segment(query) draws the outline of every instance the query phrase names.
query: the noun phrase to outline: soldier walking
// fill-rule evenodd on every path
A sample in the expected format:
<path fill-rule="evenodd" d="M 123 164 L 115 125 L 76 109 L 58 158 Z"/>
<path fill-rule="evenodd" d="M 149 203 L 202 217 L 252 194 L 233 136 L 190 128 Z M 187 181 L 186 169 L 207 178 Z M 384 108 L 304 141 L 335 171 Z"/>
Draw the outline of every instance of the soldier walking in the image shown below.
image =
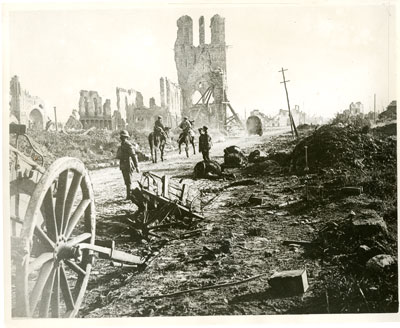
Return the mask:
<path fill-rule="evenodd" d="M 209 152 L 212 146 L 212 141 L 210 135 L 208 135 L 208 127 L 204 125 L 201 132 L 199 128 L 200 135 L 199 140 L 199 152 L 201 152 L 203 156 L 203 160 L 208 162 L 209 160 L 210 162 L 209 153 Z"/>
<path fill-rule="evenodd" d="M 139 164 L 138 166 L 138 161 L 134 147 L 128 140 L 130 134 L 126 130 L 122 130 L 120 133 L 121 146 L 118 149 L 116 158 L 120 160 L 120 169 L 122 173 L 126 187 L 126 199 L 130 199 L 130 194 L 132 179 L 132 174 L 135 168 L 136 172 L 140 173 Z"/>

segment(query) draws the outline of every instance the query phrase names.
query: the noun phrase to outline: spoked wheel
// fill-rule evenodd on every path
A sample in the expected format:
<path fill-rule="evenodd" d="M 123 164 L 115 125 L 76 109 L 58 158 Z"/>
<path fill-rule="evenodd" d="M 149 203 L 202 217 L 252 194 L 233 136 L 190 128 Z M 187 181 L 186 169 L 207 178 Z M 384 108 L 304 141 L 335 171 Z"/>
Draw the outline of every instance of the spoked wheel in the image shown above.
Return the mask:
<path fill-rule="evenodd" d="M 86 249 L 83 251 L 79 250 L 79 244 L 85 242 L 93 245 L 95 240 L 95 212 L 93 192 L 89 176 L 82 162 L 77 159 L 67 157 L 56 160 L 43 175 L 36 187 L 28 204 L 20 236 L 21 243 L 17 259 L 13 258 L 16 268 L 16 303 L 14 316 L 31 317 L 74 317 L 79 310 L 87 285 L 92 265 L 92 252 Z"/>

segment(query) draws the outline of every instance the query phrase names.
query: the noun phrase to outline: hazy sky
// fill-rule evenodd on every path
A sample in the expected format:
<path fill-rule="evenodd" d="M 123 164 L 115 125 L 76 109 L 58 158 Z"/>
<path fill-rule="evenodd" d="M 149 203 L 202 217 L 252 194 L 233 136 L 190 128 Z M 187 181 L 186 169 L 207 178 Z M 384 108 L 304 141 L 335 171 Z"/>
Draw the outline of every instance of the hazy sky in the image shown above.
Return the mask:
<path fill-rule="evenodd" d="M 176 21 L 181 15 L 190 15 L 194 22 L 194 43 L 198 46 L 198 19 L 202 14 L 206 18 L 206 43 L 210 41 L 209 20 L 216 12 L 224 17 L 226 30 L 228 95 L 232 105 L 241 115 L 253 109 L 259 109 L 268 114 L 276 114 L 280 108 L 287 108 L 286 100 L 280 68 L 287 68 L 288 89 L 292 108 L 297 104 L 308 113 L 325 116 L 332 116 L 337 112 L 347 108 L 350 102 L 362 101 L 367 111 L 373 108 L 373 94 L 377 93 L 377 106 L 379 110 L 395 98 L 395 10 L 384 1 L 376 1 L 369 5 L 326 5 L 322 6 L 290 5 L 240 6 L 216 5 L 199 6 L 165 5 L 157 7 L 143 7 L 109 8 L 92 4 L 84 10 L 78 7 L 73 10 L 58 9 L 14 10 L 9 13 L 8 28 L 9 45 L 3 48 L 8 54 L 9 62 L 6 68 L 6 82 L 14 75 L 19 75 L 22 88 L 45 100 L 53 117 L 52 107 L 57 106 L 59 119 L 65 122 L 73 108 L 78 109 L 79 90 L 96 90 L 104 99 L 111 98 L 112 109 L 116 109 L 115 87 L 131 88 L 142 92 L 147 106 L 149 97 L 154 96 L 159 105 L 159 78 L 164 75 L 177 82 L 177 77 L 173 51 L 177 28 Z"/>

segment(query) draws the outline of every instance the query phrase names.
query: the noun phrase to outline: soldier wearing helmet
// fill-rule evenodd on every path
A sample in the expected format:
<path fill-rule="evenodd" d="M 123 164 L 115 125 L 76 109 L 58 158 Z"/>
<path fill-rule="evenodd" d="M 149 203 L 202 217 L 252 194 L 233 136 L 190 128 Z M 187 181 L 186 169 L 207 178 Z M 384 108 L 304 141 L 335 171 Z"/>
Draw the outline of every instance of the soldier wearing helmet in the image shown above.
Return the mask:
<path fill-rule="evenodd" d="M 130 199 L 130 194 L 132 179 L 132 174 L 135 168 L 138 173 L 140 173 L 138 162 L 134 145 L 128 141 L 129 137 L 129 133 L 125 130 L 121 130 L 120 135 L 121 145 L 118 149 L 116 158 L 120 160 L 120 169 L 122 173 L 126 187 L 126 199 Z"/>

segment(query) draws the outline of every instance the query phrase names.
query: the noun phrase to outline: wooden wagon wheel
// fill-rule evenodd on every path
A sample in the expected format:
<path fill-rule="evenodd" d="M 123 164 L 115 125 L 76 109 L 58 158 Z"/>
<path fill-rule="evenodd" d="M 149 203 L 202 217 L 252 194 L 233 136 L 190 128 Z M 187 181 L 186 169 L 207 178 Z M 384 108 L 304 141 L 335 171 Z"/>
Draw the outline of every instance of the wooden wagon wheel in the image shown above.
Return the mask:
<path fill-rule="evenodd" d="M 16 303 L 15 312 L 16 316 L 42 317 L 74 317 L 80 308 L 87 285 L 92 265 L 92 252 L 88 250 L 80 251 L 79 244 L 83 242 L 93 244 L 95 240 L 95 210 L 93 192 L 89 176 L 82 162 L 78 159 L 65 157 L 57 160 L 52 164 L 39 181 L 33 193 L 28 205 L 21 232 L 19 255 L 16 261 Z"/>

